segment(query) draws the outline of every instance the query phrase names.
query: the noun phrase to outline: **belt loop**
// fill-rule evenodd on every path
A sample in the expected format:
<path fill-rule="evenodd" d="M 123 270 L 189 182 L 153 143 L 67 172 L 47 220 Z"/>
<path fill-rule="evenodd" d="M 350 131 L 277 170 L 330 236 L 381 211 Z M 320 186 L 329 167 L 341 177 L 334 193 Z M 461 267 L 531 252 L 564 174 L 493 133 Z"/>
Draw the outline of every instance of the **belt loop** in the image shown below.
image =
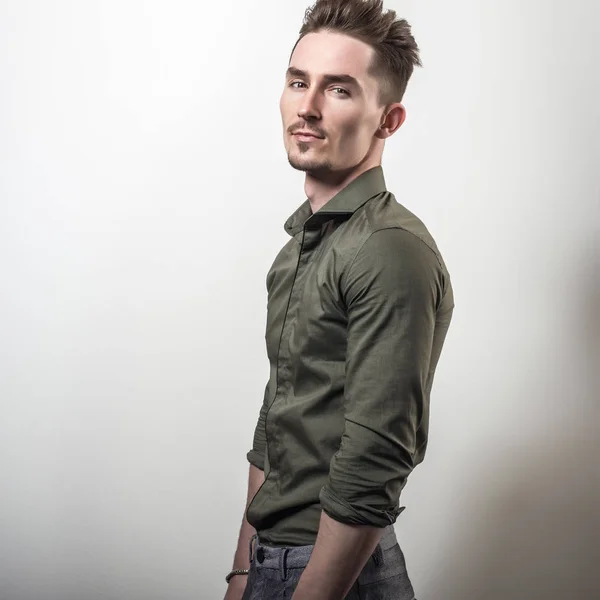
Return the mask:
<path fill-rule="evenodd" d="M 253 557 L 253 541 L 257 538 L 257 534 L 255 534 L 250 538 L 249 545 L 249 562 L 252 563 Z"/>
<path fill-rule="evenodd" d="M 287 554 L 289 550 L 289 548 L 283 548 L 281 553 L 280 556 L 280 573 L 282 581 L 285 581 L 287 578 L 287 563 L 286 565 Z"/>

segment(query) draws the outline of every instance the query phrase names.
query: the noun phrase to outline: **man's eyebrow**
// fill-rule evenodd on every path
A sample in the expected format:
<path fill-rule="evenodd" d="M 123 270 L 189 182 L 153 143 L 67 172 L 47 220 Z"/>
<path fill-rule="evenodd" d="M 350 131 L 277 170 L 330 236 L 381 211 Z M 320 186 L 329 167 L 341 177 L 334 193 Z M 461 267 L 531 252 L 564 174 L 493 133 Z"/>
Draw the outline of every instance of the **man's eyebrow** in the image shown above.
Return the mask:
<path fill-rule="evenodd" d="M 323 74 L 323 80 L 327 83 L 341 83 L 354 85 L 358 88 L 361 87 L 357 79 L 350 75 L 346 74 Z M 303 70 L 293 67 L 288 67 L 286 74 L 287 77 L 299 77 L 309 79 L 308 74 Z"/>

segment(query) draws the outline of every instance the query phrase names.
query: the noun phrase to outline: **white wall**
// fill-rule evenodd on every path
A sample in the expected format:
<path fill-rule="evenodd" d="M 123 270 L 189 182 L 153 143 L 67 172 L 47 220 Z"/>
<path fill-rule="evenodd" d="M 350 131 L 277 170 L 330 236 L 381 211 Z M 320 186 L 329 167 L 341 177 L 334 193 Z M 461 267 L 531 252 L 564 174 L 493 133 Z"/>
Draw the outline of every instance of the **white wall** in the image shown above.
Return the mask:
<path fill-rule="evenodd" d="M 99 2 L 4 0 L 0 8 L 0 600 L 186 600 L 222 597 L 243 511 L 248 467 L 246 459 L 268 372 L 264 344 L 266 271 L 287 237 L 282 223 L 304 199 L 302 174 L 290 169 L 283 149 L 278 103 L 288 58 L 308 0 L 216 3 L 125 0 Z M 406 98 L 408 121 L 387 147 L 383 164 L 389 188 L 430 226 L 453 276 L 457 308 L 433 387 L 430 450 L 401 497 L 407 508 L 395 526 L 420 600 L 550 600 L 599 598 L 600 518 L 599 416 L 600 284 L 598 236 L 600 224 L 600 158 L 598 5 L 597 1 L 388 0 L 412 24 L 426 67 L 415 74 Z"/>

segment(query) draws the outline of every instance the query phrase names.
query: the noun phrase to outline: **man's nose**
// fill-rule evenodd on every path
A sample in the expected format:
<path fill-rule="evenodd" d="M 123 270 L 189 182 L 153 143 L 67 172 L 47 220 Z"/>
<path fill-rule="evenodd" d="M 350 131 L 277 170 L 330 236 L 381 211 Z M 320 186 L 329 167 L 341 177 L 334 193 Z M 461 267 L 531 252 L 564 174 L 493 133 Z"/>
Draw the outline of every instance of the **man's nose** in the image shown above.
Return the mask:
<path fill-rule="evenodd" d="M 317 94 L 313 93 L 306 93 L 303 98 L 300 106 L 298 110 L 298 116 L 305 119 L 316 119 L 320 118 L 320 111 L 318 99 Z"/>

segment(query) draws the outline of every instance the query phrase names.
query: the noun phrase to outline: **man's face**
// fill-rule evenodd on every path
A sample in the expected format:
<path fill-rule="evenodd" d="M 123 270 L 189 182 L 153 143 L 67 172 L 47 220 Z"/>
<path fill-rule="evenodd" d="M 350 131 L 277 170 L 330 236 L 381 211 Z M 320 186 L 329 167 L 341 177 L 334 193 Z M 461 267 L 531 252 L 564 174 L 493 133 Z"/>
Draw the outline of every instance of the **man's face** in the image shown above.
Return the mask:
<path fill-rule="evenodd" d="M 323 31 L 309 34 L 300 40 L 292 55 L 280 103 L 285 146 L 290 164 L 296 169 L 322 175 L 335 171 L 350 170 L 382 150 L 383 140 L 373 137 L 381 124 L 384 108 L 378 104 L 379 84 L 367 72 L 373 56 L 373 49 L 363 42 L 342 34 Z M 311 131 L 320 137 L 303 137 L 295 133 L 300 130 Z"/>

